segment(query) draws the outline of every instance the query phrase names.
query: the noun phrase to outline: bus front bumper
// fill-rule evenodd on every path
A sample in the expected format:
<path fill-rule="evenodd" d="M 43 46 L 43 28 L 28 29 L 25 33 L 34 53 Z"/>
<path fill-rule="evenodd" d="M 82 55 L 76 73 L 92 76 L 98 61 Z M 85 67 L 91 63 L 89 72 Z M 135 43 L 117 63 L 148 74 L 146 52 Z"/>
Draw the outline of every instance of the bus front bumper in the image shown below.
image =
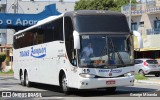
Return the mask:
<path fill-rule="evenodd" d="M 87 89 L 102 88 L 112 87 L 125 86 L 133 86 L 134 84 L 134 76 L 127 76 L 129 77 L 125 77 L 111 78 L 80 78 L 79 82 L 79 86 L 76 88 L 81 89 Z"/>

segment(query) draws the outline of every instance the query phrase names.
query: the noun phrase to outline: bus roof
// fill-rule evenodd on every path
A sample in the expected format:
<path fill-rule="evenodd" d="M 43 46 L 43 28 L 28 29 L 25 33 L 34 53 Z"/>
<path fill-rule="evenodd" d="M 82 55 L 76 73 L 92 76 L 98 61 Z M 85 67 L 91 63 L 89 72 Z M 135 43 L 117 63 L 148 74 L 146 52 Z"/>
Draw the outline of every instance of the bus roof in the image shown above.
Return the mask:
<path fill-rule="evenodd" d="M 112 11 L 106 10 L 80 10 L 76 11 L 73 11 L 67 12 L 63 15 L 68 16 L 84 15 L 108 15 L 121 16 L 125 16 L 125 15 L 119 12 Z"/>

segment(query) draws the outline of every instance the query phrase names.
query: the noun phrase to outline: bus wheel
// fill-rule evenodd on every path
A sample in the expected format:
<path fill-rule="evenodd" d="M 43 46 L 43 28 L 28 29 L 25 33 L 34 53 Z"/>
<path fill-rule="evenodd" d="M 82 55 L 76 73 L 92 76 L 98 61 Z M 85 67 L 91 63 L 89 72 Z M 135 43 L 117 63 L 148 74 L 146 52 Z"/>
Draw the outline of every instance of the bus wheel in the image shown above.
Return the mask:
<path fill-rule="evenodd" d="M 116 87 L 107 87 L 106 89 L 107 93 L 109 93 L 110 94 L 115 93 L 116 89 Z"/>
<path fill-rule="evenodd" d="M 20 84 L 23 86 L 25 86 L 24 78 L 22 72 L 20 74 Z"/>
<path fill-rule="evenodd" d="M 31 85 L 31 83 L 28 78 L 28 73 L 26 71 L 25 76 L 25 85 L 28 87 L 32 86 Z"/>
<path fill-rule="evenodd" d="M 66 94 L 69 94 L 69 87 L 67 85 L 67 79 L 65 74 L 63 74 L 61 80 L 61 87 L 62 91 Z"/>

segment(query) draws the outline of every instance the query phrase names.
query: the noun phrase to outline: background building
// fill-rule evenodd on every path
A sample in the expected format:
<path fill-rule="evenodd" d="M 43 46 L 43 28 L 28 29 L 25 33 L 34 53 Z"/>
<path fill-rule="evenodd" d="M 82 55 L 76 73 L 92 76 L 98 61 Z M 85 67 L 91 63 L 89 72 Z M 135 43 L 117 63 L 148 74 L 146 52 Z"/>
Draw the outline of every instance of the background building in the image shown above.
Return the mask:
<path fill-rule="evenodd" d="M 52 4 L 56 4 L 57 10 L 58 11 L 62 13 L 66 12 L 67 11 L 72 11 L 74 10 L 75 2 L 61 2 L 55 1 L 55 2 L 50 0 L 42 1 L 35 0 L 37 1 L 31 0 L 0 0 L 0 12 L 3 13 L 13 13 L 30 14 L 36 14 L 42 12 L 44 10 L 45 6 Z M 12 38 L 12 34 L 6 30 L 5 29 L 1 29 L 0 32 L 1 36 L 0 34 L 0 44 L 11 44 L 13 43 Z M 60 0 L 62 1 L 64 0 Z"/>
<path fill-rule="evenodd" d="M 74 10 L 75 2 L 63 2 L 63 0 L 59 0 L 62 2 L 57 1 L 45 0 L 47 1 L 29 0 L 0 0 L 0 13 L 7 13 L 30 14 L 37 14 L 43 11 L 45 7 L 46 6 L 52 4 L 56 4 L 56 10 L 60 12 L 61 13 L 67 12 L 68 11 L 72 11 Z M 15 32 L 15 30 L 11 29 L 0 29 L 0 52 L 6 52 L 7 56 L 7 58 L 3 66 L 7 66 L 5 65 L 6 63 L 8 67 L 9 66 L 11 65 L 10 63 L 10 59 L 12 55 L 13 36 L 13 35 Z M 0 20 L 0 24 L 2 22 L 1 18 Z"/>
<path fill-rule="evenodd" d="M 142 35 L 143 39 L 143 47 L 142 49 L 138 49 L 137 46 L 137 42 L 136 38 L 134 39 L 135 53 L 135 57 L 138 58 L 160 58 L 160 0 L 154 0 L 143 3 L 141 3 L 134 5 L 132 5 L 131 10 L 131 30 L 135 30 L 139 31 Z M 129 5 L 124 5 L 121 10 L 128 18 L 129 14 Z"/>

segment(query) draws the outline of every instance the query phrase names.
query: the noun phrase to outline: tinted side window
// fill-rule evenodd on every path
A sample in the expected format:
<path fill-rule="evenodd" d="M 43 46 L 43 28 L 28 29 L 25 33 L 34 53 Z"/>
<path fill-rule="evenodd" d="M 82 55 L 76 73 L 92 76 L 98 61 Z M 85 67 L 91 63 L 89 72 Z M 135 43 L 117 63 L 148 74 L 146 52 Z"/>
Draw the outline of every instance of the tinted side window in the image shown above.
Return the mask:
<path fill-rule="evenodd" d="M 146 62 L 149 64 L 158 64 L 157 60 L 147 60 Z"/>
<path fill-rule="evenodd" d="M 52 26 L 54 26 L 53 32 L 54 38 L 54 40 L 63 40 L 63 18 L 59 18 L 61 19 L 57 19 L 57 20 L 52 22 L 52 24 L 51 22 Z"/>
<path fill-rule="evenodd" d="M 142 60 L 135 60 L 135 64 L 139 64 L 143 62 Z"/>
<path fill-rule="evenodd" d="M 73 42 L 74 44 L 73 39 L 73 26 L 72 19 L 70 17 L 66 16 L 65 19 L 65 23 L 64 21 L 65 25 L 64 23 L 65 28 L 64 26 L 65 30 L 65 41 L 67 53 L 69 59 L 72 64 L 73 64 L 72 62 L 72 58 L 73 60 L 75 56 L 74 55 L 75 51 L 74 53 L 74 48 L 73 44 L 74 46 Z"/>
<path fill-rule="evenodd" d="M 59 18 L 61 19 L 58 19 L 49 23 L 47 23 L 45 24 L 30 30 L 23 33 L 19 34 L 15 36 L 14 37 L 14 48 L 16 49 L 25 47 L 35 45 L 49 42 L 59 40 L 63 40 L 63 18 Z"/>
<path fill-rule="evenodd" d="M 73 38 L 73 26 L 72 21 L 70 17 L 65 17 L 65 37 L 66 41 L 69 41 L 72 36 Z"/>
<path fill-rule="evenodd" d="M 25 40 L 24 39 L 24 33 L 14 36 L 14 47 L 15 49 L 22 48 L 24 44 Z"/>
<path fill-rule="evenodd" d="M 45 36 L 44 32 L 44 28 L 42 27 L 40 27 L 36 29 L 36 32 L 34 32 L 34 45 L 35 45 L 39 44 L 44 43 L 44 34 Z"/>
<path fill-rule="evenodd" d="M 36 30 L 38 30 L 37 33 L 37 38 L 39 42 L 39 43 L 36 44 L 51 42 L 51 41 L 62 40 L 63 40 L 63 18 L 58 19 L 56 20 L 41 26 L 42 27 L 38 27 L 40 28 Z"/>
<path fill-rule="evenodd" d="M 34 34 L 33 31 L 28 31 L 26 32 L 25 33 L 23 39 L 23 41 L 21 41 L 23 45 L 21 46 L 24 47 L 33 45 Z"/>
<path fill-rule="evenodd" d="M 15 49 L 22 48 L 24 47 L 33 45 L 34 41 L 33 43 L 34 39 L 34 35 L 33 31 L 26 31 L 26 32 L 19 34 L 15 36 L 14 37 L 14 47 Z"/>

